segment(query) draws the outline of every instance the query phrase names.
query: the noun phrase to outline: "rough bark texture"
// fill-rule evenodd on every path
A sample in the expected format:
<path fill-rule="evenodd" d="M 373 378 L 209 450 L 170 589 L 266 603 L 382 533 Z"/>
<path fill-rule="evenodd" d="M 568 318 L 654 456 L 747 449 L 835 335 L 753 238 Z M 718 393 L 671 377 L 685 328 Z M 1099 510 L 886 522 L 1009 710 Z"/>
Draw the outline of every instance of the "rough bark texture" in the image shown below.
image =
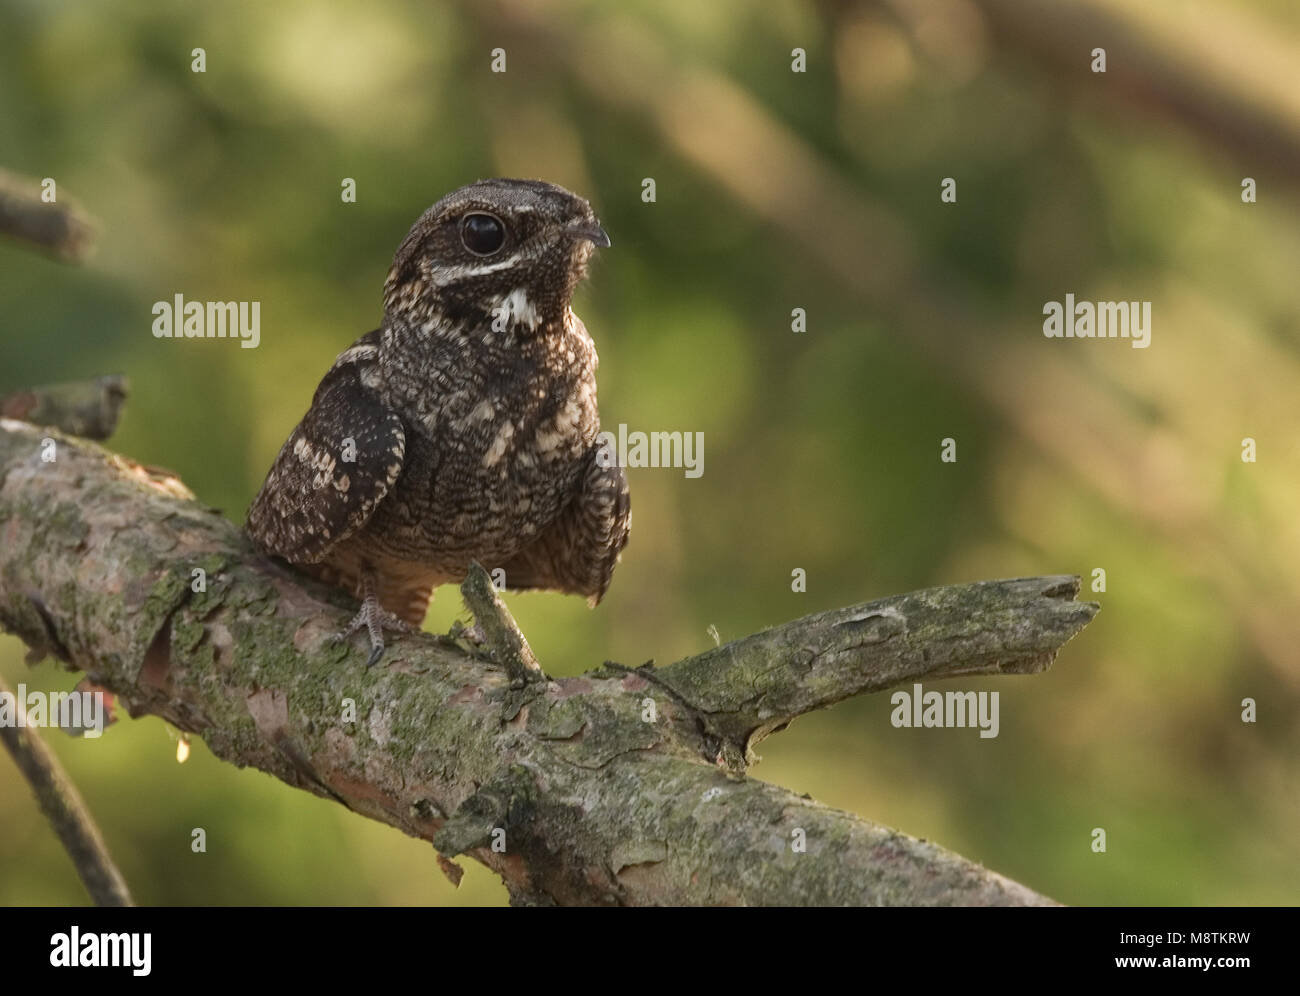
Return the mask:
<path fill-rule="evenodd" d="M 257 768 L 433 843 L 447 856 L 470 854 L 501 875 L 517 903 L 600 904 L 1045 904 L 1050 900 L 950 852 L 742 775 L 748 746 L 801 712 L 915 678 L 1041 670 L 1097 610 L 1075 600 L 1077 578 L 1055 577 L 979 583 L 924 591 L 812 616 L 660 669 L 604 666 L 578 677 L 521 681 L 485 656 L 446 637 L 421 634 L 396 638 L 382 664 L 367 671 L 362 647 L 329 641 L 354 610 L 345 596 L 260 557 L 231 522 L 193 500 L 182 484 L 97 446 L 12 420 L 0 420 L 0 624 L 116 692 L 134 715 L 153 714 L 205 739 L 217 757 Z M 346 699 L 356 703 L 356 722 L 343 721 Z M 806 852 L 792 849 L 796 828 L 806 835 Z M 193 591 L 196 570 L 204 571 L 206 591 Z"/>

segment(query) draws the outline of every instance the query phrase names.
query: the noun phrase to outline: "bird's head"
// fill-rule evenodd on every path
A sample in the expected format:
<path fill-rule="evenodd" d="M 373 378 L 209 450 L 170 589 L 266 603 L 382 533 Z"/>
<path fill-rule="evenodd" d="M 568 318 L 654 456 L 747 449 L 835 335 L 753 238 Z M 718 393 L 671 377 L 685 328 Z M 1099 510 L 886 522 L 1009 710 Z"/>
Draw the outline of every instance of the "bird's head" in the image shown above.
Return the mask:
<path fill-rule="evenodd" d="M 413 325 L 439 316 L 457 322 L 488 322 L 504 313 L 506 320 L 527 335 L 559 327 L 595 246 L 608 247 L 611 243 L 587 201 L 557 185 L 535 180 L 485 179 L 461 188 L 439 200 L 417 220 L 397 252 L 384 289 L 385 314 Z"/>

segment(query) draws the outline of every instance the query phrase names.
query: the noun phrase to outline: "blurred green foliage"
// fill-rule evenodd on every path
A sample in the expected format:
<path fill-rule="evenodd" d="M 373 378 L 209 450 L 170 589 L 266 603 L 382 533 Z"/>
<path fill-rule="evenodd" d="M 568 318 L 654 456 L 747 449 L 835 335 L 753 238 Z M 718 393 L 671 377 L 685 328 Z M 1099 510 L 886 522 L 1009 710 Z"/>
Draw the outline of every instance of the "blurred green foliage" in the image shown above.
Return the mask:
<path fill-rule="evenodd" d="M 484 175 L 542 176 L 588 196 L 612 235 L 576 305 L 599 346 L 605 426 L 704 432 L 705 476 L 633 469 L 634 534 L 607 600 L 593 613 L 579 599 L 533 594 L 508 599 L 545 666 L 564 675 L 612 660 L 665 662 L 725 640 L 811 612 L 925 585 L 1022 574 L 1108 571 L 1103 612 L 1046 676 L 969 683 L 1001 694 L 1001 735 L 891 728 L 887 695 L 862 698 L 804 719 L 764 744 L 757 776 L 942 844 L 1067 903 L 1293 903 L 1300 895 L 1300 729 L 1297 724 L 1300 538 L 1293 502 L 1300 479 L 1296 189 L 1170 116 L 1131 110 L 1123 93 L 1078 94 L 978 29 L 978 2 L 935 5 L 977 19 L 972 30 L 912 30 L 893 3 L 360 3 L 88 4 L 0 0 L 0 166 L 56 182 L 100 221 L 97 256 L 82 269 L 60 265 L 14 244 L 0 245 L 0 390 L 121 370 L 134 384 L 114 448 L 179 473 L 199 496 L 238 520 L 334 355 L 380 320 L 379 291 L 393 251 L 418 213 L 447 191 Z M 98 742 L 47 734 L 85 795 L 139 901 L 160 904 L 499 904 L 505 890 L 472 861 L 458 892 L 438 873 L 431 848 L 266 777 L 215 761 L 201 744 L 178 766 L 173 731 L 153 718 L 118 723 Z M 0 760 L 0 904 L 78 904 L 86 896 L 11 764 Z M 1153 347 L 1043 339 L 1040 307 L 1065 295 L 1154 301 Z M 151 337 L 151 305 L 179 293 L 192 300 L 261 300 L 261 348 Z M 1235 28 L 1211 40 L 1244 63 L 1259 49 L 1290 54 L 1290 74 L 1271 82 L 1300 93 L 1300 22 L 1294 5 L 1260 2 L 1208 5 Z M 66 690 L 77 680 L 48 663 L 29 670 L 17 640 L 0 636 L 0 669 L 12 684 Z M 464 610 L 446 588 L 426 626 L 444 629 Z M 955 303 L 938 327 L 914 318 L 930 298 Z M 860 212 L 879 212 L 899 225 L 853 234 Z M 1261 176 L 1260 204 L 1241 204 L 1239 181 Z M 939 203 L 943 176 L 958 178 L 958 204 Z M 207 828 L 208 853 L 190 853 L 190 828 Z M 940 439 L 958 439 L 958 463 L 939 462 Z M 1260 463 L 1240 462 L 1244 436 L 1259 440 Z M 808 49 L 808 73 L 790 73 L 792 47 Z M 1240 722 L 1243 697 L 1259 701 L 1259 723 Z M 808 332 L 790 332 L 791 308 L 807 308 Z M 508 49 L 508 72 L 488 71 L 496 46 Z M 1108 830 L 1109 851 L 1091 853 L 1092 828 Z M 927 281 L 872 279 L 896 266 Z M 342 178 L 357 180 L 357 204 L 340 201 Z M 808 570 L 807 593 L 790 591 L 794 567 Z M 1143 16 L 1174 15 L 1181 4 L 1160 0 Z M 206 73 L 189 71 L 193 48 L 206 49 Z M 657 202 L 641 201 L 642 178 L 656 178 Z"/>

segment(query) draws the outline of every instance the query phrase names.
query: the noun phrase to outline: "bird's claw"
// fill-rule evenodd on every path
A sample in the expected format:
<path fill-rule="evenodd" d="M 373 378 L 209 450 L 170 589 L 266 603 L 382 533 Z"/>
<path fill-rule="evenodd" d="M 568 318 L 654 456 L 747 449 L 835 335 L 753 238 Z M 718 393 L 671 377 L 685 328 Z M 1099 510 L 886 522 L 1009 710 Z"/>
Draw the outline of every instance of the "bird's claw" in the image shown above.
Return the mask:
<path fill-rule="evenodd" d="M 416 628 L 393 613 L 382 608 L 377 599 L 373 597 L 367 597 L 363 602 L 361 608 L 345 628 L 332 637 L 331 642 L 335 644 L 345 642 L 358 630 L 365 628 L 370 636 L 371 652 L 367 660 L 366 668 L 373 667 L 382 657 L 385 650 L 384 629 L 406 634 L 415 632 Z"/>

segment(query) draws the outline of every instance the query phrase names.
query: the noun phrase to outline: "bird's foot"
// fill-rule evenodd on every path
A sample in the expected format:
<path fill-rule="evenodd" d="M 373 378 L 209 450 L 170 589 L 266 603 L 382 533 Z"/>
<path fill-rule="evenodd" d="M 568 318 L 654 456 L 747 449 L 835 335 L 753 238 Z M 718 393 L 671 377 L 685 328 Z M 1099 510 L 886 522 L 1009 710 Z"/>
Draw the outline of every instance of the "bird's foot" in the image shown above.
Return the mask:
<path fill-rule="evenodd" d="M 385 650 L 383 634 L 386 629 L 400 633 L 416 633 L 416 628 L 390 611 L 383 609 L 377 598 L 370 596 L 363 601 L 360 611 L 355 615 L 346 628 L 333 636 L 334 643 L 346 642 L 357 630 L 365 628 L 369 634 L 371 646 L 371 654 L 366 663 L 367 668 L 374 666 L 382 657 Z"/>

